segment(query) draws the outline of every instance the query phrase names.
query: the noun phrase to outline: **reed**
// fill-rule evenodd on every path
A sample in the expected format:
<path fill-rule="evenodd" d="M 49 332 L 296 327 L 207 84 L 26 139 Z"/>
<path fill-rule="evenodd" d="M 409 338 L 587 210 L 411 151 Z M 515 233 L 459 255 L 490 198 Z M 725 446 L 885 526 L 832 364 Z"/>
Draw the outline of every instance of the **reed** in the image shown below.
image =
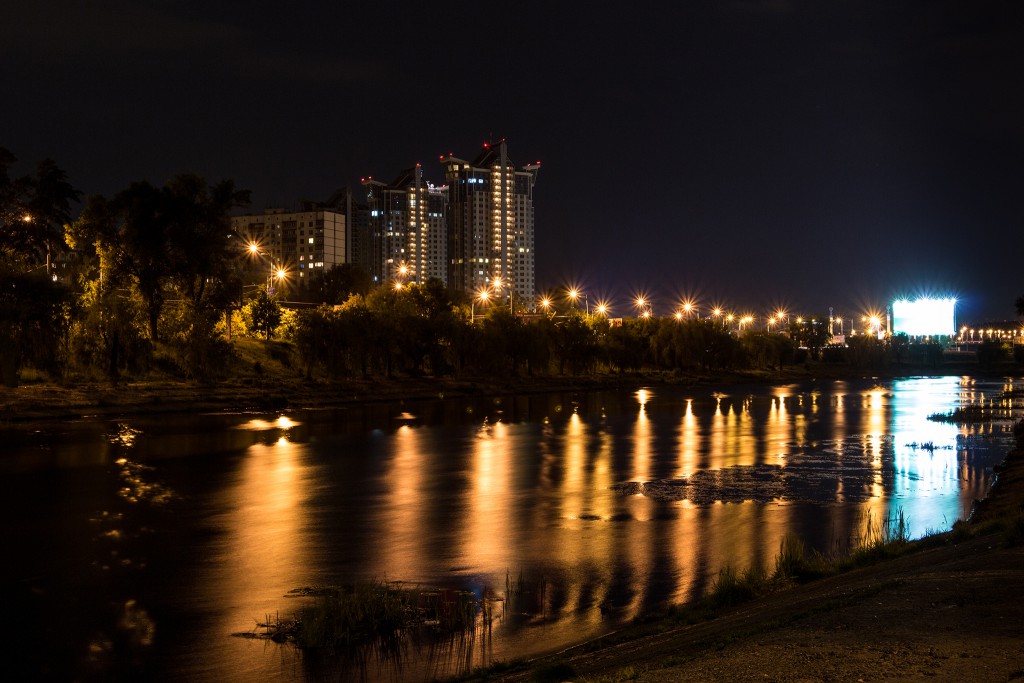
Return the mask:
<path fill-rule="evenodd" d="M 305 595 L 312 597 L 312 602 L 301 607 L 293 619 L 269 618 L 261 625 L 267 637 L 277 642 L 291 642 L 303 649 L 348 649 L 354 646 L 372 645 L 384 650 L 392 650 L 401 646 L 407 636 L 416 630 L 447 635 L 473 634 L 480 623 L 488 626 L 492 609 L 486 600 L 478 600 L 471 592 L 458 590 L 422 589 L 393 582 L 367 581 L 349 586 L 300 591 Z"/>

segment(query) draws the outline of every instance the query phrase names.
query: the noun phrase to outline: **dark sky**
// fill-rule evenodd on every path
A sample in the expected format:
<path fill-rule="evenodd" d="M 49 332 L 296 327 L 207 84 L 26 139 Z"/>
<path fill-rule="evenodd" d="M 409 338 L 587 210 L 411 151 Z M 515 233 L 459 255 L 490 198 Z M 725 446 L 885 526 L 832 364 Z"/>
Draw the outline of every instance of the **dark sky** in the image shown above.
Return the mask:
<path fill-rule="evenodd" d="M 795 311 L 857 314 L 898 294 L 952 294 L 961 299 L 961 320 L 1014 318 L 1013 302 L 1024 286 L 1024 2 L 762 0 L 660 3 L 265 2 L 169 0 L 39 0 L 0 7 L 0 141 L 25 163 L 52 156 L 85 193 L 113 194 L 137 179 L 160 183 L 179 172 L 198 172 L 212 181 L 227 178 L 252 191 L 255 209 L 321 198 L 368 175 L 388 180 L 418 161 L 435 183 L 443 180 L 437 158 L 444 152 L 472 158 L 487 139 L 506 137 L 515 163 L 543 162 L 535 193 L 538 288 L 553 288 L 571 280 L 626 315 L 633 292 L 650 292 L 658 313 L 667 313 L 683 294 L 759 314 L 777 304 Z"/>

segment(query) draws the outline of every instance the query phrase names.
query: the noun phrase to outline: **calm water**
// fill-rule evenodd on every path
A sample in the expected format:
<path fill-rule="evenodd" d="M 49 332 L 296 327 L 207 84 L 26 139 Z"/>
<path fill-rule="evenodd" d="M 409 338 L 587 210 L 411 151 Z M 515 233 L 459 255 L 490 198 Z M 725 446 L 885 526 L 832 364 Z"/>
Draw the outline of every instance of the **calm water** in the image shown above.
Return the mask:
<path fill-rule="evenodd" d="M 558 648 L 617 627 L 641 613 L 693 599 L 705 591 L 721 566 L 771 562 L 785 533 L 794 532 L 824 551 L 847 548 L 867 527 L 902 512 L 914 536 L 948 528 L 985 494 L 1012 439 L 1009 420 L 962 428 L 925 419 L 966 404 L 991 403 L 1009 417 L 1021 413 L 1002 392 L 1024 387 L 1024 379 L 983 382 L 953 377 L 814 386 L 732 387 L 723 392 L 672 388 L 478 400 L 449 400 L 304 413 L 75 422 L 2 433 L 6 617 L 14 629 L 12 665 L 33 677 L 87 680 L 139 678 L 174 680 L 355 679 L 428 680 L 492 662 Z M 347 659 L 312 662 L 290 647 L 230 635 L 250 630 L 268 614 L 289 615 L 298 603 L 285 595 L 294 588 L 376 578 L 502 594 L 509 575 L 531 590 L 525 611 L 504 615 L 490 631 L 448 647 L 409 647 L 401 658 L 360 666 Z"/>

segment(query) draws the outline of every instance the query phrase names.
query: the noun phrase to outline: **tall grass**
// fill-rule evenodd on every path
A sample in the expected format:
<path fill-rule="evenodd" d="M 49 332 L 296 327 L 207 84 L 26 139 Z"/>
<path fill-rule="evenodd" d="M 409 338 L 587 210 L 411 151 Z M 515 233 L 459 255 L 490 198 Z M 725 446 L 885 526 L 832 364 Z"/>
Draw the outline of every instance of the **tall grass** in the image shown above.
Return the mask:
<path fill-rule="evenodd" d="M 805 543 L 795 534 L 789 533 L 782 538 L 772 571 L 762 565 L 755 564 L 740 572 L 728 565 L 722 568 L 712 583 L 710 589 L 696 608 L 707 617 L 719 609 L 742 603 L 791 585 L 831 575 L 902 553 L 910 543 L 908 523 L 901 508 L 895 515 L 879 523 L 870 513 L 866 519 L 864 534 L 855 541 L 851 550 L 844 554 L 837 553 L 827 556 L 815 550 L 808 550 Z"/>
<path fill-rule="evenodd" d="M 278 642 L 291 642 L 304 649 L 348 649 L 354 646 L 371 645 L 386 651 L 398 649 L 410 632 L 417 629 L 443 634 L 472 634 L 480 623 L 488 624 L 492 610 L 488 600 L 477 600 L 474 594 L 459 590 L 422 589 L 392 582 L 368 581 L 345 587 L 334 587 L 305 592 L 313 598 L 311 602 L 301 607 L 293 619 L 270 618 L 262 625 L 268 637 Z"/>

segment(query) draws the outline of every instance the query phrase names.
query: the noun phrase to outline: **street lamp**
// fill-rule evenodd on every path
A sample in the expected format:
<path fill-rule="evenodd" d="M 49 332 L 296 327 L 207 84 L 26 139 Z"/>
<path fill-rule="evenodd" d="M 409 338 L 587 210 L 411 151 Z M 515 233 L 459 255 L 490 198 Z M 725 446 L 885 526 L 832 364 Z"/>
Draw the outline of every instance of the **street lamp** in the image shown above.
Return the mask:
<path fill-rule="evenodd" d="M 574 307 L 577 305 L 579 298 L 583 298 L 585 302 L 586 310 L 587 315 L 589 315 L 589 301 L 587 295 L 581 293 L 575 288 L 570 288 L 567 293 L 567 296 L 572 300 Z"/>
<path fill-rule="evenodd" d="M 271 266 L 271 273 L 268 279 L 268 296 L 274 295 L 276 289 L 272 286 L 272 282 L 276 281 L 279 287 L 283 281 L 287 280 L 288 272 L 283 267 L 279 266 L 277 267 Z"/>
<path fill-rule="evenodd" d="M 492 286 L 500 297 L 503 281 L 500 276 L 495 276 L 492 280 Z M 510 311 L 514 316 L 513 299 L 513 293 L 511 283 L 509 286 Z"/>
<path fill-rule="evenodd" d="M 602 316 L 606 316 L 608 311 L 608 306 L 602 302 L 598 302 L 596 308 L 596 312 Z"/>
<path fill-rule="evenodd" d="M 549 314 L 552 303 L 550 297 L 543 297 L 539 303 L 540 307 L 544 310 L 545 314 Z"/>
<path fill-rule="evenodd" d="M 273 282 L 276 279 L 280 281 L 287 277 L 287 273 L 281 266 L 275 266 L 271 259 L 272 255 L 269 251 L 263 251 L 260 244 L 256 242 L 248 242 L 246 249 L 250 257 L 257 258 L 266 258 L 268 262 L 269 268 L 266 290 L 268 296 L 272 296 L 274 292 Z"/>
<path fill-rule="evenodd" d="M 634 303 L 638 310 L 640 317 L 647 318 L 651 318 L 651 302 L 643 295 L 638 295 L 634 302 Z"/>
<path fill-rule="evenodd" d="M 471 324 L 475 324 L 475 304 L 478 299 L 482 305 L 489 300 L 490 296 L 489 292 L 485 289 L 478 292 L 478 296 L 471 300 Z"/>

